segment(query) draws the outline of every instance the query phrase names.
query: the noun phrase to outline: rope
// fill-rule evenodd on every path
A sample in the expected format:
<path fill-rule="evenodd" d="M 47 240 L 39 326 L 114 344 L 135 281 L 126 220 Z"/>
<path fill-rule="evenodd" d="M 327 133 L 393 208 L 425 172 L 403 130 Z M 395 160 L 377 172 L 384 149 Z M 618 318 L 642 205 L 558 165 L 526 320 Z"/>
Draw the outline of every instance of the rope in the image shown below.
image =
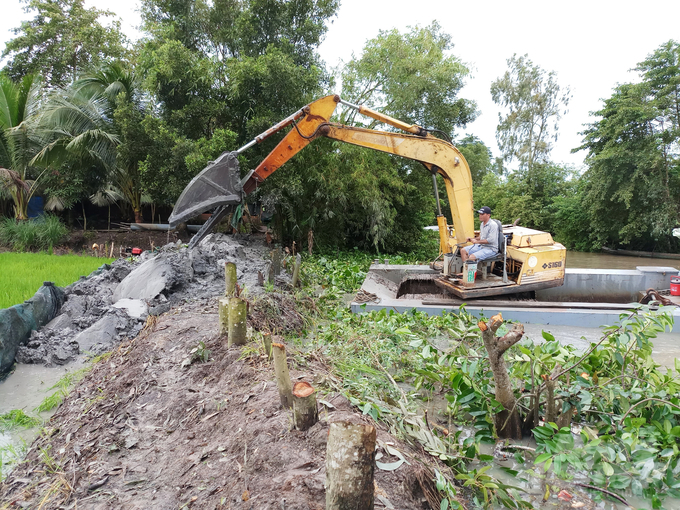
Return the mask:
<path fill-rule="evenodd" d="M 359 303 L 367 303 L 371 302 L 380 303 L 381 300 L 376 294 L 368 292 L 362 289 L 360 289 L 357 293 L 353 301 Z"/>

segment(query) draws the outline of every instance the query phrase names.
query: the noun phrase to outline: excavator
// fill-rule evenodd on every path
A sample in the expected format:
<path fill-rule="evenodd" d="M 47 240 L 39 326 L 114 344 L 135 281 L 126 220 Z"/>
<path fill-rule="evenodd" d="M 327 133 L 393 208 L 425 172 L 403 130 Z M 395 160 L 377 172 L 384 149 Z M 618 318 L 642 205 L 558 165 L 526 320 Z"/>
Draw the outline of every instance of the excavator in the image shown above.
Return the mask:
<path fill-rule="evenodd" d="M 469 244 L 466 240 L 475 236 L 472 182 L 469 167 L 461 152 L 450 142 L 434 136 L 430 130 L 403 122 L 361 105 L 356 105 L 342 99 L 337 95 L 329 95 L 312 102 L 270 128 L 236 151 L 224 153 L 192 179 L 175 204 L 169 221 L 171 228 L 212 209 L 212 215 L 190 242 L 193 247 L 232 210 L 232 206 L 244 203 L 246 196 L 254 191 L 264 180 L 305 147 L 320 136 L 418 161 L 432 174 L 437 207 L 437 222 L 439 234 L 440 254 L 430 267 L 441 273 L 434 279 L 437 286 L 456 297 L 467 299 L 527 292 L 563 285 L 564 280 L 566 251 L 563 245 L 555 242 L 549 233 L 513 225 L 503 225 L 499 230 L 499 254 L 491 260 L 479 262 L 478 267 L 472 266 L 475 278 L 465 278 L 465 271 L 469 269 L 461 258 L 460 249 Z M 259 165 L 241 178 L 237 155 L 288 126 L 293 127 Z M 381 131 L 331 122 L 331 117 L 339 104 L 401 131 Z M 453 225 L 448 225 L 446 216 L 441 213 L 436 175 L 441 175 L 445 184 Z"/>

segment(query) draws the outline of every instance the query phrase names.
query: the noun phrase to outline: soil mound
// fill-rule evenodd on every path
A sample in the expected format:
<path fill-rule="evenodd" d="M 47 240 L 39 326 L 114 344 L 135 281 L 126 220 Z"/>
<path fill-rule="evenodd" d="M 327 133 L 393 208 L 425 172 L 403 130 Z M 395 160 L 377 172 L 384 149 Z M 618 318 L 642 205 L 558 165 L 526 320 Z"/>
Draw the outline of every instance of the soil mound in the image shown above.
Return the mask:
<path fill-rule="evenodd" d="M 291 379 L 305 379 L 321 388 L 320 421 L 306 433 L 292 430 L 290 412 L 281 409 L 272 367 L 254 342 L 242 348 L 227 348 L 224 339 L 218 336 L 217 299 L 211 298 L 178 305 L 160 317 L 149 316 L 141 335 L 122 343 L 110 357 L 96 364 L 67 398 L 50 421 L 44 434 L 33 443 L 25 459 L 1 486 L 2 500 L 17 507 L 98 509 L 121 508 L 203 508 L 311 510 L 325 508 L 325 453 L 328 424 L 334 420 L 364 422 L 369 418 L 354 412 L 345 398 L 334 393 L 324 394 L 321 381 L 328 374 L 320 361 L 302 367 L 291 365 Z M 412 460 L 395 471 L 376 471 L 376 508 L 429 509 L 418 480 L 418 463 Z M 406 454 L 410 451 L 378 426 L 378 444 L 390 443 Z M 201 344 L 211 353 L 201 352 L 207 362 L 192 357 L 191 350 Z M 385 451 L 384 462 L 397 461 Z"/>

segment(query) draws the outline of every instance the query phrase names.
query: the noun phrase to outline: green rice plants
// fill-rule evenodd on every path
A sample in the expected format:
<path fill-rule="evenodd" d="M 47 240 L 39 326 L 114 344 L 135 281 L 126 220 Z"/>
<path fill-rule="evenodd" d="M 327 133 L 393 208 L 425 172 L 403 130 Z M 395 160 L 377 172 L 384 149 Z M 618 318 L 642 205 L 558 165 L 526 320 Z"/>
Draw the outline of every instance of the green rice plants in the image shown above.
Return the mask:
<path fill-rule="evenodd" d="M 58 286 L 66 286 L 76 281 L 83 275 L 88 275 L 103 264 L 112 261 L 112 259 L 89 257 L 81 257 L 73 255 L 51 256 L 44 253 L 15 253 L 7 252 L 0 255 L 0 308 L 6 308 L 20 303 L 34 295 L 44 281 L 52 281 Z"/>

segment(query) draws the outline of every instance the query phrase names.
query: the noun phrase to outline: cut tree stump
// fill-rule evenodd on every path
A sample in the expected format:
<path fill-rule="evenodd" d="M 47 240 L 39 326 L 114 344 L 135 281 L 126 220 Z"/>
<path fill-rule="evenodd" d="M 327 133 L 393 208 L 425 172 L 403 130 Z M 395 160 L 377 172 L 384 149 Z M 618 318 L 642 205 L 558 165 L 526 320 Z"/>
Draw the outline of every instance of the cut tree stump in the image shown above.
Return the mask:
<path fill-rule="evenodd" d="M 292 386 L 289 374 L 287 362 L 285 345 L 277 342 L 273 342 L 272 347 L 274 363 L 275 374 L 277 385 L 279 392 L 281 405 L 285 408 L 290 409 L 293 405 Z"/>
<path fill-rule="evenodd" d="M 318 412 L 315 389 L 307 382 L 302 381 L 294 384 L 292 392 L 293 398 L 293 412 L 295 428 L 300 431 L 304 431 L 312 427 L 318 420 Z"/>
<path fill-rule="evenodd" d="M 225 295 L 227 298 L 236 297 L 236 289 L 237 277 L 236 264 L 232 262 L 225 263 Z"/>
<path fill-rule="evenodd" d="M 374 506 L 374 475 L 376 436 L 376 429 L 370 425 L 341 422 L 335 422 L 330 425 L 327 444 L 326 463 L 326 510 L 372 510 Z"/>
<path fill-rule="evenodd" d="M 301 263 L 301 255 L 297 254 L 295 259 L 295 263 L 293 272 L 292 283 L 292 287 L 294 288 L 296 287 L 298 282 Z"/>
<path fill-rule="evenodd" d="M 229 298 L 228 342 L 228 346 L 237 345 L 242 345 L 246 343 L 247 319 L 247 303 L 243 300 L 236 297 Z"/>
<path fill-rule="evenodd" d="M 499 438 L 506 439 L 521 439 L 523 431 L 522 422 L 517 407 L 517 402 L 514 395 L 512 386 L 503 355 L 510 347 L 520 341 L 524 333 L 524 328 L 522 324 L 514 324 L 511 330 L 501 338 L 494 335 L 503 323 L 503 316 L 499 313 L 486 322 L 481 321 L 477 324 L 482 332 L 482 336 L 488 355 L 493 375 L 495 388 L 495 399 L 505 408 L 494 417 L 496 429 Z"/>
<path fill-rule="evenodd" d="M 272 355 L 272 338 L 271 333 L 267 332 L 263 333 L 263 341 L 265 352 L 268 358 L 271 359 Z"/>
<path fill-rule="evenodd" d="M 229 322 L 229 298 L 220 298 L 218 301 L 219 327 L 219 335 L 223 336 L 228 334 Z"/>

